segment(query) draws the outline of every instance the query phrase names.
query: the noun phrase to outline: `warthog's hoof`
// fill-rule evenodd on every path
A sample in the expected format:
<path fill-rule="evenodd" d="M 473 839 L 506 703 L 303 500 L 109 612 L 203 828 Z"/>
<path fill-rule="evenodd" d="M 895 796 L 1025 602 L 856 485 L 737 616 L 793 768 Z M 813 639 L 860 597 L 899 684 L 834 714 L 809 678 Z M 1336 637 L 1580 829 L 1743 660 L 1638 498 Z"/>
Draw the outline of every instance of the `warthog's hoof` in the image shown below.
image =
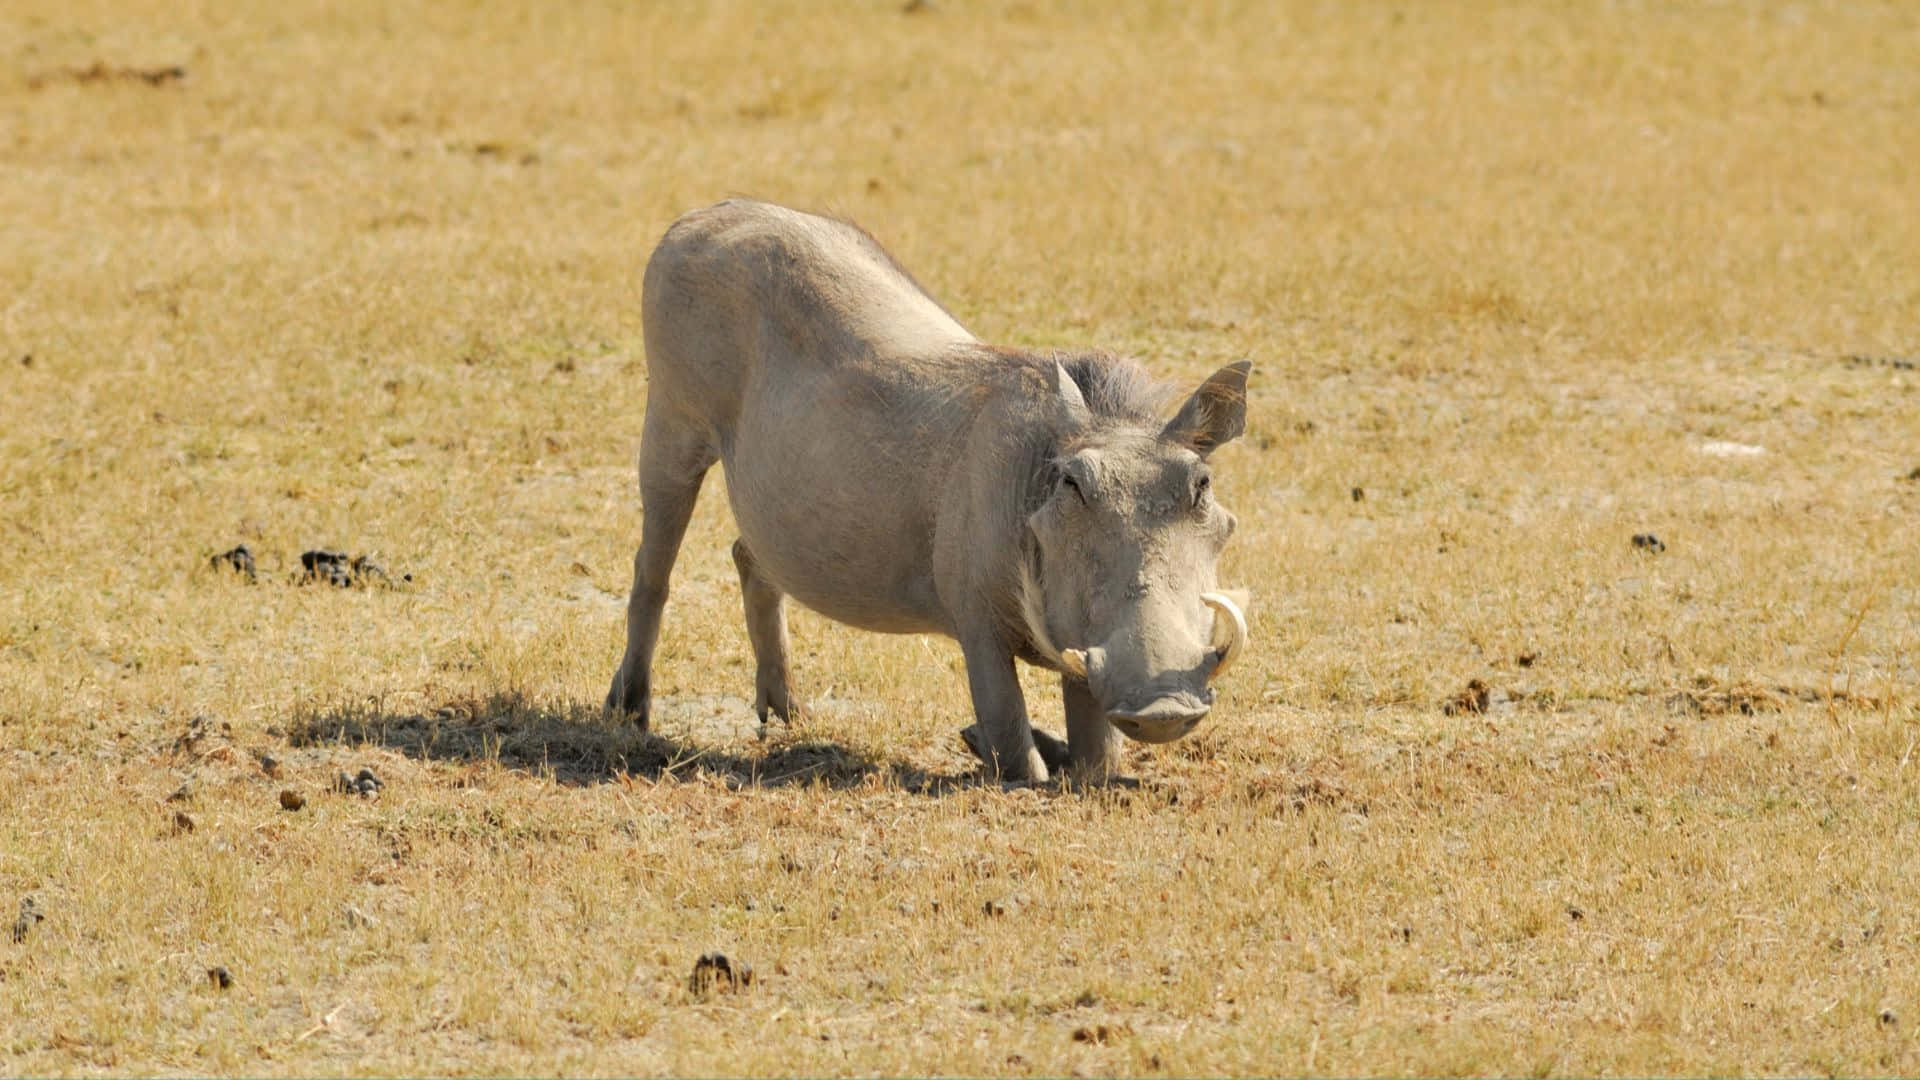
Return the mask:
<path fill-rule="evenodd" d="M 1070 763 L 1069 748 L 1067 742 L 1045 731 L 1035 728 L 1032 733 L 1036 747 L 1051 773 L 1058 773 L 1068 768 Z"/>
<path fill-rule="evenodd" d="M 1022 783 L 1046 780 L 1066 767 L 1069 759 L 1066 744 L 1058 738 L 1035 728 L 1032 732 L 1035 747 L 1024 771 L 1008 763 L 998 763 L 999 778 L 1007 782 Z M 977 722 L 959 732 L 962 742 L 973 755 L 980 760 L 990 775 L 996 770 L 996 761 L 986 734 Z"/>
<path fill-rule="evenodd" d="M 1086 791 L 1107 788 L 1135 789 L 1140 786 L 1138 779 L 1122 775 L 1106 766 L 1077 766 L 1072 762 L 1068 742 L 1036 727 L 1032 732 L 1036 750 L 1048 769 L 1049 776 L 1060 778 L 1073 790 Z M 986 766 L 991 767 L 984 734 L 976 724 L 961 730 L 959 734 L 967 749 Z M 1011 780 L 1008 786 L 1025 786 L 1027 780 Z"/>
<path fill-rule="evenodd" d="M 642 732 L 649 730 L 650 688 L 644 685 L 637 687 L 630 685 L 624 666 L 615 676 L 603 706 L 604 717 L 611 722 L 630 722 Z"/>

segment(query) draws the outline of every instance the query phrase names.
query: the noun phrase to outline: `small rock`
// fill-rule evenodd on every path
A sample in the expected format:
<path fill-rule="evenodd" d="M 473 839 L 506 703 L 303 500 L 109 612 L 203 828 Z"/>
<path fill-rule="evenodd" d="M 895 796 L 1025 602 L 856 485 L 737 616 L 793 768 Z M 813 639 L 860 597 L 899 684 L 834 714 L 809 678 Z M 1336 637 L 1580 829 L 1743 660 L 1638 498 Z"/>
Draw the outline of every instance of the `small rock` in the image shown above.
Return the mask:
<path fill-rule="evenodd" d="M 1516 658 L 1516 663 L 1523 668 L 1530 668 L 1538 661 L 1538 655 L 1536 652 L 1529 651 L 1519 654 Z"/>
<path fill-rule="evenodd" d="M 306 803 L 305 797 L 293 789 L 283 789 L 279 795 L 279 802 L 282 808 L 289 811 L 297 811 L 303 808 Z"/>
<path fill-rule="evenodd" d="M 1463 690 L 1443 704 L 1442 710 L 1445 715 L 1453 715 L 1461 713 L 1474 714 L 1486 713 L 1491 701 L 1491 690 L 1484 681 L 1476 678 L 1471 680 Z"/>
<path fill-rule="evenodd" d="M 194 792 L 193 784 L 190 780 L 184 782 L 167 797 L 167 802 L 186 802 L 191 800 Z"/>
<path fill-rule="evenodd" d="M 1351 488 L 1350 496 L 1353 502 L 1360 502 L 1365 500 L 1365 492 L 1363 488 L 1359 486 L 1355 486 Z"/>
<path fill-rule="evenodd" d="M 983 913 L 991 917 L 999 917 L 1019 910 L 1026 902 L 1026 897 L 1018 895 L 1014 895 L 1001 898 L 987 900 L 983 905 Z"/>
<path fill-rule="evenodd" d="M 259 757 L 259 764 L 264 774 L 270 778 L 279 779 L 283 777 L 283 770 L 281 762 L 271 754 L 262 752 Z"/>
<path fill-rule="evenodd" d="M 19 905 L 19 915 L 13 924 L 11 930 L 11 940 L 17 944 L 24 943 L 33 926 L 44 920 L 45 916 L 34 897 L 28 896 L 22 899 Z"/>
<path fill-rule="evenodd" d="M 347 905 L 344 909 L 345 918 L 349 926 L 360 928 L 370 928 L 378 925 L 378 920 L 353 905 Z"/>
<path fill-rule="evenodd" d="M 903 14 L 914 15 L 932 13 L 938 9 L 938 4 L 933 0 L 907 0 L 901 10 Z"/>
<path fill-rule="evenodd" d="M 347 553 L 328 549 L 314 549 L 301 553 L 303 571 L 299 583 L 325 583 L 339 588 L 380 586 L 392 588 L 393 580 L 387 569 L 367 554 L 349 557 Z M 411 582 L 411 574 L 404 574 L 400 581 Z"/>
<path fill-rule="evenodd" d="M 233 977 L 227 968 L 223 965 L 217 965 L 207 969 L 207 976 L 214 989 L 223 990 L 229 989 L 233 983 Z"/>
<path fill-rule="evenodd" d="M 244 543 L 230 550 L 211 557 L 211 565 L 217 570 L 228 568 L 242 574 L 250 581 L 257 580 L 255 556 Z"/>
<path fill-rule="evenodd" d="M 349 587 L 353 584 L 349 557 L 345 552 L 322 549 L 312 549 L 302 553 L 300 557 L 303 570 L 301 583 L 320 582 L 343 588 Z"/>
<path fill-rule="evenodd" d="M 193 818 L 183 811 L 176 811 L 173 820 L 173 833 L 177 835 L 185 833 L 189 834 L 195 831 L 196 824 Z"/>
<path fill-rule="evenodd" d="M 1897 1016 L 1893 1010 L 1889 1009 L 1883 1009 L 1879 1014 L 1879 1023 L 1884 1027 L 1892 1027 L 1896 1025 L 1898 1021 Z"/>
<path fill-rule="evenodd" d="M 1072 1035 L 1073 1041 L 1104 1045 L 1130 1034 L 1132 1029 L 1126 1024 L 1099 1024 L 1076 1028 Z"/>
<path fill-rule="evenodd" d="M 1577 906 L 1569 905 L 1566 910 L 1567 914 L 1572 921 L 1582 921 L 1585 917 L 1585 913 L 1583 909 Z"/>
<path fill-rule="evenodd" d="M 1631 542 L 1634 548 L 1653 554 L 1658 554 L 1666 551 L 1666 545 L 1653 533 L 1642 533 L 1633 535 Z"/>
<path fill-rule="evenodd" d="M 384 585 L 390 584 L 390 578 L 385 568 L 366 555 L 353 557 L 350 564 L 350 571 L 355 584 L 366 585 L 377 583 Z"/>
<path fill-rule="evenodd" d="M 697 997 L 704 997 L 713 992 L 739 992 L 752 984 L 753 972 L 750 965 L 733 962 L 723 953 L 713 952 L 701 955 L 694 966 L 689 983 L 691 992 Z"/>

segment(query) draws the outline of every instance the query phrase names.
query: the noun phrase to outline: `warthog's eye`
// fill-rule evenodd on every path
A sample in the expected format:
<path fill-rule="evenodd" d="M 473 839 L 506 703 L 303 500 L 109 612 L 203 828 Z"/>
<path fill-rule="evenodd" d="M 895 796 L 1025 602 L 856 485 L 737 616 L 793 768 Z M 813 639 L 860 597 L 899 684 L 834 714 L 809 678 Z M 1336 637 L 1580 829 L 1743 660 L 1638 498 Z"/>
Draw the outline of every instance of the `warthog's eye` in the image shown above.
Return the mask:
<path fill-rule="evenodd" d="M 1061 489 L 1070 492 L 1080 500 L 1083 504 L 1087 501 L 1085 493 L 1080 484 L 1069 470 L 1063 469 L 1059 472 L 1058 478 Z"/>
<path fill-rule="evenodd" d="M 1100 482 L 1093 463 L 1085 453 L 1058 458 L 1052 466 L 1058 492 L 1070 491 L 1082 504 L 1090 506 L 1101 497 Z"/>

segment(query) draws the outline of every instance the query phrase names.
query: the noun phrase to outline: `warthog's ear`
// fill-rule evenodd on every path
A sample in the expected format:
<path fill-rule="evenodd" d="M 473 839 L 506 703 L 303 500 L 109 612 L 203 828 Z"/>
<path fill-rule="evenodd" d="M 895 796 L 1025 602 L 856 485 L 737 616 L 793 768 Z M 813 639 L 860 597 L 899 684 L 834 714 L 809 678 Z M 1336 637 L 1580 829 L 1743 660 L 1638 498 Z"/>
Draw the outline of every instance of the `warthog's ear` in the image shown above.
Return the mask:
<path fill-rule="evenodd" d="M 1056 361 L 1053 365 L 1052 391 L 1068 416 L 1074 423 L 1083 425 L 1090 420 L 1090 410 L 1078 385 L 1061 363 Z"/>
<path fill-rule="evenodd" d="M 1221 368 L 1202 383 L 1163 430 L 1162 437 L 1186 445 L 1202 456 L 1243 433 L 1245 426 L 1247 378 L 1251 368 L 1251 361 L 1240 361 Z"/>

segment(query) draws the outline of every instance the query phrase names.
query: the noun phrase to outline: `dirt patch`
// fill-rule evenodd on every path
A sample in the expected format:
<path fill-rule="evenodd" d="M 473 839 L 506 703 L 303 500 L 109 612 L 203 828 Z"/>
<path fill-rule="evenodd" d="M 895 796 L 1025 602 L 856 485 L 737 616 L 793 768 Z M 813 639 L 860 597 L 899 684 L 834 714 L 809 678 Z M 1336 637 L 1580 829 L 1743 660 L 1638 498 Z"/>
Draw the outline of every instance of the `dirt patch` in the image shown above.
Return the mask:
<path fill-rule="evenodd" d="M 90 86 L 121 84 L 142 84 L 154 87 L 160 87 L 185 81 L 188 69 L 180 65 L 167 65 L 151 67 L 113 65 L 97 60 L 88 66 L 63 69 L 31 76 L 27 81 L 28 89 L 39 90 L 56 83 L 67 83 Z"/>

